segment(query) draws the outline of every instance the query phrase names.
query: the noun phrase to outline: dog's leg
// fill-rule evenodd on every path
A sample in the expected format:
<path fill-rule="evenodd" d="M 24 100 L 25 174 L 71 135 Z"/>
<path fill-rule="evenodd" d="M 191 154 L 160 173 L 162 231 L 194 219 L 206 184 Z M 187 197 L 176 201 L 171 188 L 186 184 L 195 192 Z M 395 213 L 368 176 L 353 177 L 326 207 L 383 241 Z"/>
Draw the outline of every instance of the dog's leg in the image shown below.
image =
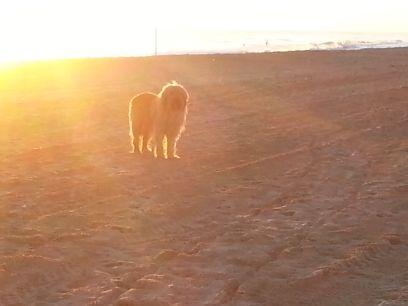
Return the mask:
<path fill-rule="evenodd" d="M 147 133 L 143 135 L 142 146 L 142 153 L 145 154 L 150 151 L 152 151 L 151 148 L 151 143 L 152 135 L 149 133 Z"/>
<path fill-rule="evenodd" d="M 154 139 L 156 150 L 156 157 L 159 158 L 165 158 L 163 147 L 165 145 L 163 144 L 164 136 L 163 134 L 158 134 L 160 135 L 156 135 Z"/>
<path fill-rule="evenodd" d="M 177 137 L 169 136 L 167 136 L 167 157 L 170 158 L 180 158 L 176 153 Z"/>
<path fill-rule="evenodd" d="M 130 153 L 135 153 L 135 149 L 134 140 L 135 139 L 131 138 L 131 148 Z"/>
<path fill-rule="evenodd" d="M 140 140 L 140 135 L 134 133 L 133 135 L 132 148 L 133 146 L 132 150 L 133 149 L 132 153 L 136 153 L 140 154 L 141 153 L 140 142 L 141 138 Z"/>
<path fill-rule="evenodd" d="M 130 136 L 131 138 L 131 149 L 130 153 L 137 153 L 138 151 L 138 144 L 139 136 L 134 134 L 134 133 Z"/>

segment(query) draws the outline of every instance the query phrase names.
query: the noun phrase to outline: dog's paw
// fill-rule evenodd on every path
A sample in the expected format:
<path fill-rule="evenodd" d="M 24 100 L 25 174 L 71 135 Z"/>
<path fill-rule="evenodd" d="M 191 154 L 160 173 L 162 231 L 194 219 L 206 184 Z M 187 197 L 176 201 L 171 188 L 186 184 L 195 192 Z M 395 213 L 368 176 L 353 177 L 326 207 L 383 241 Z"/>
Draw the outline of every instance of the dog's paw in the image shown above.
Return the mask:
<path fill-rule="evenodd" d="M 160 160 L 165 160 L 166 158 L 166 156 L 157 154 L 153 155 L 155 159 Z"/>
<path fill-rule="evenodd" d="M 172 156 L 169 156 L 169 159 L 178 159 L 182 158 L 178 155 L 176 154 Z"/>
<path fill-rule="evenodd" d="M 137 158 L 143 157 L 145 154 L 144 154 L 138 150 L 133 150 L 135 151 L 130 151 L 130 154 L 132 154 Z"/>

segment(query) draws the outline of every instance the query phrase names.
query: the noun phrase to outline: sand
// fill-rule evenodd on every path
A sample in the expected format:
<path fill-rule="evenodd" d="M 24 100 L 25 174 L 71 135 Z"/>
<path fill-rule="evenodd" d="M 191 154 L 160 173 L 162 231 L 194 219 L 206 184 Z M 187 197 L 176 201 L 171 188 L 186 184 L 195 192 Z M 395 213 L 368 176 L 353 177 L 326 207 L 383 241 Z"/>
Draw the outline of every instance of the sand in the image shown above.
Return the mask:
<path fill-rule="evenodd" d="M 93 59 L 44 62 L 3 69 L 0 78 L 0 305 L 239 305 L 408 305 L 408 49 L 296 52 L 269 54 L 171 56 L 152 58 Z M 191 104 L 186 131 L 179 144 L 180 161 L 165 161 L 139 158 L 129 153 L 127 107 L 129 99 L 140 90 L 158 91 L 163 83 L 174 78 L 191 92 Z"/>

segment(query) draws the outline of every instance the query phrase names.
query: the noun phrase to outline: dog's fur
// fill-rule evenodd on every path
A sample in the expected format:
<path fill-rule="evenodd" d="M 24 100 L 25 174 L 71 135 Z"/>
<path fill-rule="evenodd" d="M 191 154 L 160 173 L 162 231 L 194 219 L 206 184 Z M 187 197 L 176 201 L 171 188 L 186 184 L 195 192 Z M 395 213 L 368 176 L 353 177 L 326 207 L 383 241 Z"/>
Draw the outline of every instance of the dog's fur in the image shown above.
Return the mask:
<path fill-rule="evenodd" d="M 159 94 L 145 92 L 137 95 L 130 101 L 129 108 L 129 115 L 130 135 L 132 148 L 132 152 L 143 154 L 151 150 L 157 157 L 170 158 L 178 158 L 176 151 L 177 142 L 185 128 L 186 116 L 187 116 L 189 95 L 183 86 L 173 81 L 173 82 L 165 85 Z"/>

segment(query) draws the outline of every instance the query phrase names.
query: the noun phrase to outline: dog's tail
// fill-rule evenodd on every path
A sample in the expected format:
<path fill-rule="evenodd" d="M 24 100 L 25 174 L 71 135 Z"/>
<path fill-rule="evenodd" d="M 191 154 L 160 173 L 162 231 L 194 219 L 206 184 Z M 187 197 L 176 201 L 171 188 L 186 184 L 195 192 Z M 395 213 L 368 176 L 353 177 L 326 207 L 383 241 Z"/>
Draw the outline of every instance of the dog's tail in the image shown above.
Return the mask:
<path fill-rule="evenodd" d="M 133 130 L 136 128 L 136 117 L 135 110 L 136 112 L 135 105 L 134 105 L 137 101 L 136 97 L 134 97 L 130 100 L 129 105 L 128 113 L 129 127 L 129 133 L 131 148 L 131 153 L 133 153 L 137 148 L 135 140 L 135 133 L 137 136 L 137 131 Z"/>

